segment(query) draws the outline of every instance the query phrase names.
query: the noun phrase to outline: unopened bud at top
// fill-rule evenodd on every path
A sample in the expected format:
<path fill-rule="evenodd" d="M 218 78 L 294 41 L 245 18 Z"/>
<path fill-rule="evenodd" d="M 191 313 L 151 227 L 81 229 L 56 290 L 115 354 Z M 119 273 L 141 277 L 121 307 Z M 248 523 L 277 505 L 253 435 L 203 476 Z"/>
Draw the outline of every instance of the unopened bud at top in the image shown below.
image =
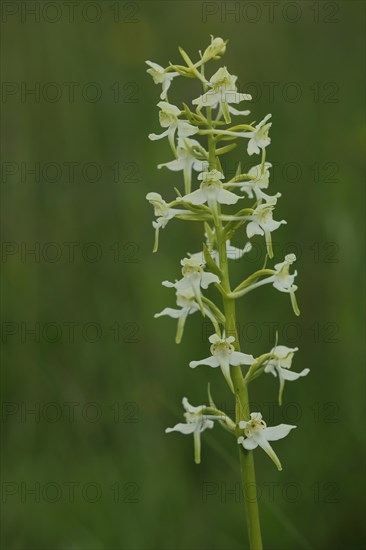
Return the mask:
<path fill-rule="evenodd" d="M 217 59 L 221 57 L 225 53 L 227 41 L 225 41 L 219 37 L 215 38 L 211 34 L 211 43 L 206 49 L 203 54 L 202 59 L 203 62 L 206 62 L 212 59 Z"/>

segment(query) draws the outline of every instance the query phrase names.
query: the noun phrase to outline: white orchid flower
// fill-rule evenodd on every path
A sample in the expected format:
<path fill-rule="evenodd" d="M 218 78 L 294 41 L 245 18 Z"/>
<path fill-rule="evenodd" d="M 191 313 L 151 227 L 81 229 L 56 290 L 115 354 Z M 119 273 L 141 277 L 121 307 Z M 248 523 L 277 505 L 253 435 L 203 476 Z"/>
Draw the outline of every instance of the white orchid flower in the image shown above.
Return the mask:
<path fill-rule="evenodd" d="M 222 112 L 227 123 L 230 123 L 230 113 L 237 115 L 239 114 L 248 115 L 251 111 L 239 111 L 229 105 L 232 104 L 237 104 L 244 100 L 251 100 L 252 96 L 248 94 L 239 93 L 236 86 L 237 76 L 232 75 L 228 72 L 226 67 L 221 67 L 211 78 L 209 82 L 210 89 L 205 93 L 196 99 L 194 99 L 192 103 L 200 108 L 207 107 L 215 108 L 220 106 Z"/>
<path fill-rule="evenodd" d="M 281 224 L 286 224 L 286 220 L 277 221 L 273 220 L 272 213 L 275 205 L 277 201 L 277 197 L 272 197 L 268 202 L 258 205 L 249 218 L 250 220 L 246 228 L 246 232 L 249 239 L 254 235 L 264 235 L 266 242 L 268 254 L 271 259 L 273 256 L 271 232 L 279 228 Z"/>
<path fill-rule="evenodd" d="M 283 424 L 273 427 L 268 427 L 262 418 L 261 412 L 250 413 L 250 421 L 239 421 L 239 428 L 244 430 L 245 438 L 244 436 L 240 436 L 237 441 L 247 450 L 253 450 L 259 445 L 273 461 L 279 470 L 283 470 L 281 464 L 277 456 L 268 441 L 277 441 L 287 436 L 290 431 L 297 426 Z"/>
<path fill-rule="evenodd" d="M 227 382 L 233 393 L 235 393 L 230 372 L 230 366 L 247 365 L 252 365 L 255 361 L 254 356 L 236 351 L 232 344 L 235 340 L 234 336 L 220 338 L 216 333 L 208 337 L 211 344 L 210 350 L 212 355 L 210 357 L 197 361 L 191 361 L 189 365 L 191 368 L 195 368 L 200 365 L 206 365 L 215 368 L 220 367 L 223 374 Z"/>
<path fill-rule="evenodd" d="M 178 145 L 176 151 L 177 158 L 175 160 L 165 163 L 159 164 L 158 169 L 165 167 L 172 171 L 183 171 L 186 192 L 189 193 L 191 186 L 191 179 L 192 169 L 198 172 L 203 172 L 206 161 L 197 159 L 196 155 L 205 156 L 206 152 L 197 140 L 182 137 L 178 139 Z"/>
<path fill-rule="evenodd" d="M 274 266 L 276 271 L 273 282 L 273 286 L 278 290 L 285 293 L 289 293 L 290 295 L 292 306 L 296 315 L 300 314 L 297 304 L 295 294 L 297 287 L 294 283 L 295 278 L 297 275 L 297 270 L 292 274 L 289 273 L 289 268 L 296 260 L 295 254 L 287 254 L 284 261 Z"/>
<path fill-rule="evenodd" d="M 154 213 L 158 220 L 151 222 L 155 230 L 155 241 L 153 250 L 155 253 L 158 247 L 159 230 L 165 228 L 168 222 L 176 216 L 180 214 L 190 214 L 184 209 L 178 209 L 170 207 L 168 203 L 163 199 L 159 193 L 151 192 L 146 195 L 146 199 L 153 205 L 154 209 Z"/>
<path fill-rule="evenodd" d="M 199 205 L 207 203 L 211 210 L 214 218 L 216 221 L 218 218 L 218 213 L 217 204 L 236 204 L 237 201 L 242 198 L 235 194 L 225 189 L 221 180 L 225 177 L 222 173 L 215 169 L 208 172 L 203 172 L 198 175 L 198 179 L 201 181 L 200 188 L 184 196 L 182 200 L 189 202 L 194 205 Z"/>
<path fill-rule="evenodd" d="M 176 288 L 180 292 L 189 289 L 193 291 L 196 300 L 200 307 L 201 312 L 205 315 L 205 311 L 202 299 L 201 288 L 207 289 L 210 284 L 215 283 L 220 283 L 220 280 L 218 276 L 212 273 L 204 271 L 204 266 L 200 260 L 196 258 L 185 258 L 181 261 L 183 278 L 174 283 L 167 281 L 163 281 L 163 286 Z"/>
<path fill-rule="evenodd" d="M 180 120 L 179 117 L 182 111 L 176 106 L 164 101 L 162 101 L 157 104 L 160 109 L 159 116 L 160 125 L 164 128 L 168 129 L 161 134 L 149 134 L 149 139 L 154 140 L 159 140 L 167 136 L 174 152 L 175 150 L 174 136 L 177 131 L 179 137 L 188 137 L 198 132 L 198 128 L 190 124 L 185 120 Z"/>
<path fill-rule="evenodd" d="M 251 178 L 250 180 L 227 184 L 231 186 L 240 187 L 240 190 L 247 193 L 248 197 L 251 198 L 263 199 L 263 198 L 267 199 L 271 198 L 264 194 L 263 189 L 267 189 L 269 186 L 269 180 L 270 174 L 269 170 L 273 165 L 269 162 L 265 162 L 263 165 L 261 164 L 254 166 L 249 169 L 248 174 Z"/>
<path fill-rule="evenodd" d="M 162 92 L 160 96 L 161 99 L 164 100 L 167 98 L 167 93 L 172 81 L 180 73 L 176 72 L 168 71 L 157 63 L 149 61 L 144 62 L 150 67 L 146 72 L 151 75 L 155 84 L 162 84 Z"/>
<path fill-rule="evenodd" d="M 249 155 L 258 154 L 266 147 L 270 144 L 271 140 L 268 134 L 269 129 L 273 123 L 265 123 L 270 119 L 272 115 L 268 114 L 260 123 L 255 126 L 255 130 L 248 132 L 240 134 L 245 137 L 249 137 L 250 139 L 247 145 L 247 151 Z"/>
<path fill-rule="evenodd" d="M 291 301 L 294 312 L 297 316 L 301 314 L 300 313 L 297 303 L 295 293 L 298 287 L 294 284 L 294 280 L 297 275 L 297 270 L 292 274 L 289 273 L 289 268 L 296 260 L 296 256 L 293 254 L 287 254 L 284 261 L 275 265 L 275 270 L 271 270 L 273 274 L 254 283 L 234 294 L 241 296 L 261 286 L 271 283 L 278 291 L 290 294 Z"/>
<path fill-rule="evenodd" d="M 167 315 L 173 318 L 178 319 L 178 323 L 175 343 L 179 344 L 182 339 L 185 323 L 188 316 L 189 315 L 194 313 L 200 309 L 199 305 L 195 299 L 194 291 L 190 288 L 181 290 L 177 290 L 176 295 L 176 302 L 180 309 L 166 308 L 159 313 L 155 314 L 154 317 L 156 318 Z M 216 320 L 210 309 L 203 304 L 203 309 L 208 318 L 215 324 Z"/>
<path fill-rule="evenodd" d="M 214 424 L 213 420 L 219 420 L 225 417 L 213 415 L 208 415 L 204 414 L 204 409 L 208 408 L 203 405 L 197 407 L 191 406 L 185 396 L 182 401 L 185 411 L 184 415 L 187 423 L 178 423 L 172 428 L 167 428 L 164 432 L 169 433 L 175 431 L 184 434 L 193 434 L 194 438 L 194 447 L 195 463 L 199 464 L 201 460 L 201 433 L 207 429 L 213 429 Z"/>
<path fill-rule="evenodd" d="M 290 348 L 280 345 L 272 349 L 270 353 L 274 356 L 268 360 L 264 370 L 265 373 L 270 373 L 274 376 L 279 378 L 279 404 L 282 405 L 282 398 L 285 382 L 286 380 L 293 381 L 305 376 L 310 372 L 310 368 L 305 368 L 299 374 L 290 370 L 293 357 L 298 348 Z"/>

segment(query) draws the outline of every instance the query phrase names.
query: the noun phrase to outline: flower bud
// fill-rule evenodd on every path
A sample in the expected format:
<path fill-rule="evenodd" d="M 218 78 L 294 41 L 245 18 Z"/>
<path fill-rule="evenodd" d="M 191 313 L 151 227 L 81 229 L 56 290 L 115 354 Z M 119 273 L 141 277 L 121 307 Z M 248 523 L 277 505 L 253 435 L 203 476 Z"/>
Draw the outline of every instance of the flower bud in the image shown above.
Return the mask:
<path fill-rule="evenodd" d="M 212 34 L 211 37 L 211 42 L 210 46 L 208 46 L 204 52 L 202 59 L 203 62 L 206 62 L 212 59 L 214 59 L 218 58 L 225 53 L 226 49 L 226 45 L 227 41 L 225 41 L 221 38 L 220 37 L 214 38 Z"/>

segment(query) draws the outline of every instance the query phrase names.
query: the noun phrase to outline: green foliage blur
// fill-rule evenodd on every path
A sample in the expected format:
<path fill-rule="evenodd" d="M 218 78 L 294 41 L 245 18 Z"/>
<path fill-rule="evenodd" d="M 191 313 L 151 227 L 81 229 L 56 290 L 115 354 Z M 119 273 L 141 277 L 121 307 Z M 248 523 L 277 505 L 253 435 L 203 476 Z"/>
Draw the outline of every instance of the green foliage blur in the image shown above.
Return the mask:
<path fill-rule="evenodd" d="M 154 313 L 174 304 L 174 293 L 159 283 L 179 277 L 179 259 L 201 247 L 202 227 L 174 220 L 161 233 L 159 253 L 153 254 L 152 210 L 144 195 L 153 190 L 170 199 L 182 182 L 182 174 L 157 169 L 157 164 L 173 159 L 166 141 L 149 142 L 147 134 L 160 131 L 157 106 L 160 90 L 146 73 L 145 59 L 164 65 L 180 61 L 178 45 L 194 57 L 209 44 L 211 34 L 230 40 L 223 62 L 212 62 L 209 76 L 222 64 L 239 77 L 240 91 L 253 93 L 251 120 L 259 121 L 270 111 L 274 117 L 267 159 L 274 164 L 270 193 L 282 192 L 274 217 L 289 222 L 274 234 L 276 264 L 289 252 L 297 253 L 299 318 L 294 317 L 288 297 L 267 286 L 245 297 L 237 306 L 242 349 L 255 355 L 271 350 L 277 329 L 280 344 L 299 347 L 293 366 L 298 371 L 310 366 L 310 376 L 286 386 L 283 409 L 277 406 L 277 380 L 268 375 L 254 382 L 250 390 L 253 406 L 272 424 L 287 422 L 299 426 L 288 438 L 274 445 L 285 469 L 280 473 L 261 450 L 254 451 L 265 549 L 358 549 L 363 547 L 364 493 L 363 445 L 364 397 L 362 288 L 364 151 L 364 4 L 360 2 L 280 2 L 271 16 L 266 2 L 151 1 L 131 2 L 77 2 L 73 21 L 64 2 L 40 3 L 40 18 L 25 11 L 35 2 L 3 2 L 2 47 L 3 228 L 2 511 L 2 548 L 12 550 L 234 550 L 248 548 L 236 442 L 218 427 L 203 436 L 202 465 L 193 463 L 193 440 L 178 434 L 165 435 L 164 429 L 181 421 L 183 395 L 196 405 L 206 401 L 208 381 L 218 405 L 232 407 L 231 397 L 218 372 L 207 368 L 189 370 L 188 361 L 208 356 L 208 328 L 198 315 L 190 317 L 181 346 L 174 345 L 175 321 L 166 317 L 154 320 Z M 232 263 L 233 279 L 237 282 L 262 265 L 264 257 L 259 238 L 251 259 Z M 170 102 L 190 101 L 201 93 L 195 80 L 179 79 L 172 84 Z M 252 165 L 242 145 L 225 168 L 230 172 L 236 159 Z M 241 231 L 233 242 L 242 246 L 247 240 Z"/>

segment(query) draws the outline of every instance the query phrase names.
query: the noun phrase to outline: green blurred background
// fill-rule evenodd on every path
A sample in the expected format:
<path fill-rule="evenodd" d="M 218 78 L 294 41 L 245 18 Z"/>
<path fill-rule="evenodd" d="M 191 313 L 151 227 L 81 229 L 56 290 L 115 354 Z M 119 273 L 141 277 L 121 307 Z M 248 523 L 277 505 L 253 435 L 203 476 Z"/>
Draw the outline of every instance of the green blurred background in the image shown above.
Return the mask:
<path fill-rule="evenodd" d="M 179 60 L 179 44 L 192 54 L 208 46 L 210 34 L 231 39 L 223 63 L 239 78 L 240 88 L 253 94 L 252 117 L 258 121 L 268 112 L 273 113 L 272 144 L 266 155 L 275 166 L 271 192 L 282 191 L 276 214 L 289 222 L 274 234 L 277 262 L 289 251 L 298 254 L 298 300 L 303 315 L 295 319 L 287 296 L 266 287 L 240 301 L 238 313 L 242 343 L 247 353 L 260 354 L 272 348 L 274 329 L 278 329 L 280 343 L 299 347 L 294 369 L 312 368 L 309 377 L 287 386 L 282 411 L 276 406 L 277 380 L 267 376 L 252 384 L 251 398 L 271 423 L 295 423 L 300 427 L 276 447 L 285 467 L 280 474 L 262 451 L 255 452 L 265 549 L 357 549 L 363 547 L 363 475 L 364 391 L 361 257 L 363 253 L 364 3 L 355 1 L 341 2 L 80 2 L 74 3 L 74 17 L 65 2 L 41 2 L 32 16 L 33 2 L 3 2 L 2 66 L 3 164 L 3 275 L 2 547 L 11 550 L 156 550 L 234 550 L 248 547 L 235 442 L 218 428 L 204 435 L 202 465 L 194 465 L 192 439 L 163 431 L 180 420 L 183 395 L 196 405 L 206 400 L 206 382 L 210 381 L 216 402 L 230 410 L 231 399 L 217 372 L 203 368 L 193 372 L 187 366 L 189 360 L 207 356 L 207 328 L 196 314 L 190 318 L 181 347 L 174 345 L 175 321 L 168 318 L 153 320 L 154 313 L 174 304 L 174 294 L 160 285 L 161 280 L 177 278 L 179 258 L 200 248 L 200 224 L 171 223 L 162 233 L 159 254 L 152 255 L 152 210 L 144 198 L 152 189 L 171 199 L 174 186 L 181 186 L 181 175 L 155 169 L 157 164 L 172 159 L 166 141 L 149 142 L 147 133 L 160 131 L 156 108 L 160 90 L 146 73 L 146 58 L 164 65 Z M 199 94 L 196 82 L 184 80 L 170 94 L 171 102 L 189 101 Z M 262 248 L 257 256 L 231 265 L 237 282 L 263 262 Z M 245 233 L 238 233 L 235 244 L 245 243 Z"/>

